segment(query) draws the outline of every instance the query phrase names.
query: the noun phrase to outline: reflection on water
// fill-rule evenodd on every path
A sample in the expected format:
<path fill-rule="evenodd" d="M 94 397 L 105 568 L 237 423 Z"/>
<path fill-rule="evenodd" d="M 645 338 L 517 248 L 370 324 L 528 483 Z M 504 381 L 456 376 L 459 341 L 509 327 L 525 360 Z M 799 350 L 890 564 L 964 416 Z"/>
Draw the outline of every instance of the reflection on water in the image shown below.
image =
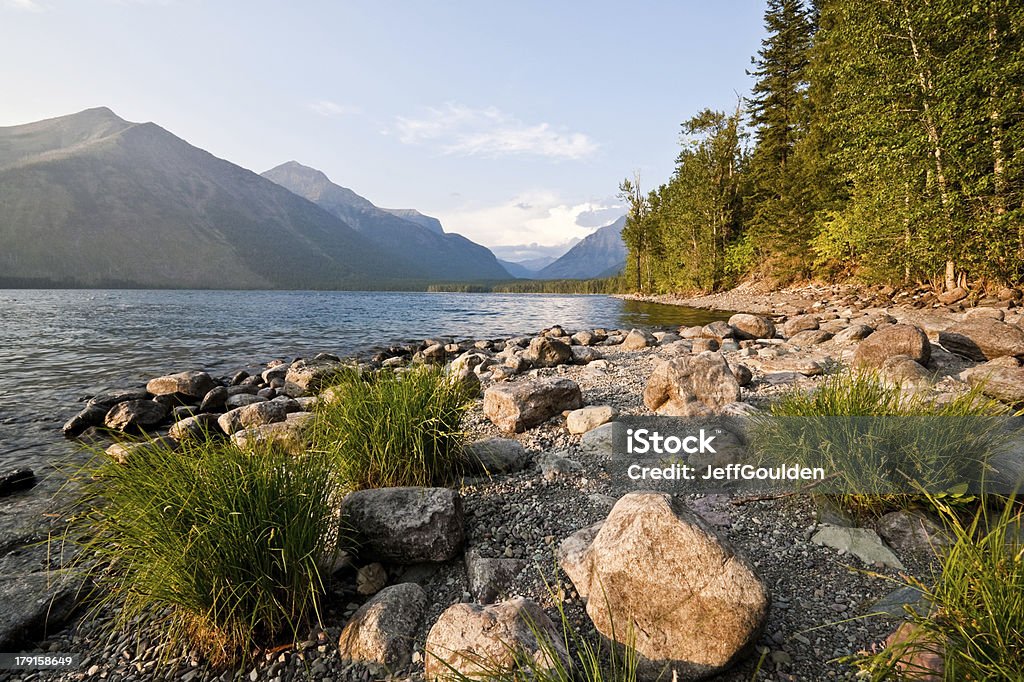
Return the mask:
<path fill-rule="evenodd" d="M 534 332 L 557 323 L 571 330 L 590 327 L 672 326 L 700 324 L 726 318 L 727 314 L 597 296 L 371 292 L 101 291 L 61 290 L 53 291 L 0 290 L 0 364 L 4 375 L 0 387 L 0 469 L 16 464 L 39 467 L 53 454 L 68 451 L 59 433 L 60 426 L 75 410 L 75 400 L 107 387 L 136 384 L 161 373 L 201 367 L 219 375 L 279 357 L 288 358 L 324 351 L 346 355 L 389 344 L 441 335 L 457 338 L 497 338 Z"/>

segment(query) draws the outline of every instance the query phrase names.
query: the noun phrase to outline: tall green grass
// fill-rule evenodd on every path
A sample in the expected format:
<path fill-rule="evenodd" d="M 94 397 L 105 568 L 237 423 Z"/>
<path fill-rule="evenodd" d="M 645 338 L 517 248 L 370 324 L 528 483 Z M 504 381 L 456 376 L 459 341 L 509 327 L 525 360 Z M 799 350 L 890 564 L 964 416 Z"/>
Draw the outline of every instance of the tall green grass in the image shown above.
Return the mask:
<path fill-rule="evenodd" d="M 909 582 L 922 592 L 930 607 L 929 613 L 922 615 L 908 608 L 908 616 L 920 629 L 921 634 L 915 641 L 860 657 L 857 664 L 866 679 L 877 680 L 891 679 L 896 675 L 899 661 L 922 651 L 942 652 L 945 664 L 944 679 L 952 681 L 1019 681 L 1024 678 L 1024 522 L 1024 514 L 1013 500 L 1006 503 L 1001 513 L 995 515 L 984 505 L 965 523 L 955 509 L 933 499 L 956 540 L 943 556 L 932 587 L 916 579 Z M 913 679 L 916 671 L 904 670 L 904 679 Z"/>
<path fill-rule="evenodd" d="M 464 434 L 461 423 L 473 400 L 462 384 L 438 367 L 419 366 L 400 372 L 384 370 L 363 376 L 353 370 L 339 375 L 326 392 L 332 399 L 319 401 L 312 431 L 313 449 L 332 458 L 341 478 L 353 488 L 434 485 L 454 481 L 466 469 L 468 461 L 463 449 Z"/>
<path fill-rule="evenodd" d="M 920 490 L 946 495 L 947 500 L 970 499 L 963 482 L 983 481 L 989 459 L 1005 443 L 1002 417 L 1008 411 L 997 401 L 985 397 L 978 387 L 943 403 L 915 395 L 905 396 L 900 386 L 888 383 L 874 371 L 846 370 L 828 376 L 810 392 L 795 390 L 781 396 L 765 414 L 753 417 L 751 435 L 753 448 L 763 462 L 782 462 L 822 468 L 834 478 L 819 490 L 837 494 L 845 505 L 861 512 L 875 513 L 914 505 L 921 500 Z"/>
<path fill-rule="evenodd" d="M 291 456 L 266 447 L 244 452 L 220 440 L 184 444 L 176 452 L 158 446 L 137 451 L 125 464 L 119 464 L 100 452 L 72 478 L 81 491 L 65 538 L 82 546 L 96 584 L 97 608 L 117 612 L 115 627 L 159 633 L 170 651 L 193 646 L 215 665 L 243 660 L 255 650 L 294 640 L 305 628 L 319 621 L 326 590 L 324 570 L 332 566 L 345 539 L 338 526 L 336 508 L 339 488 L 331 460 L 323 455 Z"/>

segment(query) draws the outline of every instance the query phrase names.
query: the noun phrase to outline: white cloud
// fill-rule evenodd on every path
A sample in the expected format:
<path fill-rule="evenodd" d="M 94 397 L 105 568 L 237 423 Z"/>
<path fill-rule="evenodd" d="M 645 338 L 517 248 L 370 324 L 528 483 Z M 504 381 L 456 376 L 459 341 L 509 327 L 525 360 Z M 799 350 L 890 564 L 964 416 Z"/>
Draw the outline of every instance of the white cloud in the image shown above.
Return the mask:
<path fill-rule="evenodd" d="M 319 100 L 309 103 L 308 108 L 315 113 L 325 117 L 337 117 L 354 114 L 359 112 L 359 108 L 352 106 L 338 103 L 328 100 Z"/>
<path fill-rule="evenodd" d="M 614 207 L 604 202 L 590 201 L 578 203 L 567 202 L 552 191 L 533 191 L 520 194 L 496 205 L 478 205 L 470 204 L 445 212 L 437 213 L 447 231 L 457 232 L 484 245 L 515 245 L 530 244 L 545 247 L 562 246 L 574 239 L 578 240 L 592 233 L 594 228 L 581 224 L 580 220 L 598 211 L 602 212 Z"/>
<path fill-rule="evenodd" d="M 592 155 L 598 147 L 597 143 L 584 133 L 572 132 L 557 129 L 548 123 L 527 124 L 495 107 L 473 108 L 454 103 L 449 103 L 440 108 L 430 108 L 419 118 L 397 117 L 395 129 L 401 142 L 409 144 L 436 144 L 446 154 L 492 158 L 516 155 L 530 155 L 556 159 L 581 159 Z"/>
<path fill-rule="evenodd" d="M 44 9 L 42 5 L 34 0 L 5 0 L 4 5 L 5 7 L 17 10 L 36 12 L 40 12 Z"/>

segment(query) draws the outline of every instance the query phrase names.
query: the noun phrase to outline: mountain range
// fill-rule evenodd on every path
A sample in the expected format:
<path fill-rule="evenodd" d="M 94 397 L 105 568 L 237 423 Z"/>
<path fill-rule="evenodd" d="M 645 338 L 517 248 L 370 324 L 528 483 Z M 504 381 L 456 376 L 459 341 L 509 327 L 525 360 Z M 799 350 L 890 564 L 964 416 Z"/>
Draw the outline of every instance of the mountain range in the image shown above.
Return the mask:
<path fill-rule="evenodd" d="M 590 278 L 624 263 L 620 222 L 600 229 L 555 261 L 500 262 L 490 250 L 457 234 L 447 233 L 438 220 L 412 209 L 385 209 L 329 179 L 323 172 L 291 160 L 259 175 L 194 146 L 153 123 L 132 123 L 107 108 L 99 108 L 0 130 L 0 287 L 282 288 L 287 289 L 420 288 L 427 283 L 535 278 Z"/>
<path fill-rule="evenodd" d="M 598 229 L 578 243 L 562 256 L 537 272 L 535 278 L 540 279 L 587 279 L 617 275 L 626 265 L 627 250 L 621 235 L 626 220 L 624 215 L 614 222 Z"/>
<path fill-rule="evenodd" d="M 0 286 L 43 286 L 213 288 L 306 288 L 413 287 L 431 281 L 509 278 L 490 251 L 458 235 L 445 234 L 436 220 L 412 211 L 385 212 L 351 191 L 330 183 L 322 173 L 291 163 L 268 172 L 271 180 L 199 149 L 153 123 L 130 123 L 104 107 L 0 130 Z"/>

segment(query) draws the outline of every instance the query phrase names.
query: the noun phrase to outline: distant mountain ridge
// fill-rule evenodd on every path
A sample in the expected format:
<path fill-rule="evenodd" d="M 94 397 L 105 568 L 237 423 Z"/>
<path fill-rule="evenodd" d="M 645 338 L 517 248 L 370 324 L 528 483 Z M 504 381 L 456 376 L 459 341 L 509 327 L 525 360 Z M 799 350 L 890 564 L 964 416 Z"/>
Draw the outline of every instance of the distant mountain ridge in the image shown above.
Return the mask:
<path fill-rule="evenodd" d="M 0 281 L 13 285 L 125 286 L 195 288 L 352 288 L 377 279 L 385 268 L 400 267 L 403 278 L 426 277 L 426 272 L 374 245 L 335 216 L 254 173 L 193 146 L 155 124 L 127 122 L 103 107 L 20 126 L 0 128 L 0 244 Z"/>
<path fill-rule="evenodd" d="M 102 107 L 23 125 L 0 128 L 0 286 L 33 286 L 282 289 L 418 288 L 432 281 L 509 277 L 490 251 L 460 236 L 444 234 L 434 219 L 404 210 L 413 220 L 383 211 L 355 193 L 313 175 L 300 189 L 315 197 L 315 203 L 269 179 L 201 150 L 153 123 L 135 123 L 124 120 L 109 109 Z"/>
<path fill-rule="evenodd" d="M 262 176 L 314 203 L 343 220 L 369 240 L 408 261 L 414 262 L 427 272 L 428 277 L 437 280 L 469 280 L 506 279 L 509 275 L 489 250 L 459 235 L 445 233 L 438 220 L 411 209 L 386 210 L 380 208 L 350 189 L 333 183 L 322 171 L 291 161 L 264 172 Z"/>
<path fill-rule="evenodd" d="M 614 222 L 599 229 L 582 240 L 562 256 L 538 272 L 537 279 L 586 279 L 612 276 L 622 270 L 626 262 L 627 250 L 621 235 L 626 220 L 624 216 Z"/>

